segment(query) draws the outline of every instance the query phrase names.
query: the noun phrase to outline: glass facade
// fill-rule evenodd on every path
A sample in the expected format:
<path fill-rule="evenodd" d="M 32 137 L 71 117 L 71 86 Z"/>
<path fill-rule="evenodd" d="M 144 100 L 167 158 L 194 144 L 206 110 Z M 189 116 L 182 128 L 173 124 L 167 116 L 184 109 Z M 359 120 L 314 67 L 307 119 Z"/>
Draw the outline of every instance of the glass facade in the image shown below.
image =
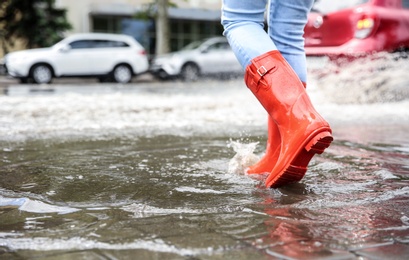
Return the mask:
<path fill-rule="evenodd" d="M 90 17 L 91 21 L 91 32 L 122 33 L 131 35 L 143 45 L 148 53 L 152 55 L 155 53 L 155 28 L 153 19 L 149 21 L 134 19 L 128 16 L 93 15 Z M 170 51 L 176 51 L 194 41 L 214 36 L 221 36 L 223 31 L 220 21 L 187 20 L 182 19 L 170 18 L 169 21 L 169 43 Z"/>
<path fill-rule="evenodd" d="M 223 29 L 219 21 L 200 21 L 182 20 L 170 19 L 170 47 L 171 51 L 175 51 L 180 49 L 190 43 L 195 41 L 214 36 L 222 36 Z"/>

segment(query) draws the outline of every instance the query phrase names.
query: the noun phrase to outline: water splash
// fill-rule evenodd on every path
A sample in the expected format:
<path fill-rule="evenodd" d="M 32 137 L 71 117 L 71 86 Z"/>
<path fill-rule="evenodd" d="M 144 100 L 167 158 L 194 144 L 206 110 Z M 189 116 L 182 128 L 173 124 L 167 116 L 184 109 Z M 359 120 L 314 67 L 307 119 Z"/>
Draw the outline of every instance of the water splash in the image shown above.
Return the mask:
<path fill-rule="evenodd" d="M 245 144 L 239 142 L 231 141 L 228 145 L 229 148 L 233 148 L 233 149 L 236 153 L 232 159 L 230 160 L 228 168 L 228 173 L 231 174 L 244 174 L 246 173 L 246 169 L 252 165 L 253 165 L 258 162 L 260 158 L 256 155 L 254 154 L 254 150 L 255 150 L 258 144 L 258 142 L 251 143 Z"/>
<path fill-rule="evenodd" d="M 409 69 L 409 64 L 407 54 L 403 53 L 377 53 L 375 54 L 366 56 L 352 61 L 340 60 L 333 62 L 327 62 L 326 65 L 318 70 L 311 69 L 310 74 L 310 79 L 314 80 L 322 92 L 321 94 L 326 97 L 326 101 L 338 104 L 357 104 L 391 102 L 395 102 L 409 99 L 409 78 L 407 72 Z"/>

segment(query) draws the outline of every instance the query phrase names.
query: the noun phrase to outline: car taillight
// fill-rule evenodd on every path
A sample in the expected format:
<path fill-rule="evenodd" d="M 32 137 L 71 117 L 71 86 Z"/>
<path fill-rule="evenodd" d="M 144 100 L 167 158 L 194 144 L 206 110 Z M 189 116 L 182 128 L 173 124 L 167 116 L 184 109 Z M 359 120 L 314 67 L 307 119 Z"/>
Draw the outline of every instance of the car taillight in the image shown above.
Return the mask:
<path fill-rule="evenodd" d="M 357 21 L 356 25 L 355 38 L 362 39 L 367 38 L 375 28 L 375 19 L 371 17 L 366 17 Z"/>
<path fill-rule="evenodd" d="M 139 49 L 138 54 L 142 55 L 146 55 L 146 51 L 144 50 L 140 50 Z"/>

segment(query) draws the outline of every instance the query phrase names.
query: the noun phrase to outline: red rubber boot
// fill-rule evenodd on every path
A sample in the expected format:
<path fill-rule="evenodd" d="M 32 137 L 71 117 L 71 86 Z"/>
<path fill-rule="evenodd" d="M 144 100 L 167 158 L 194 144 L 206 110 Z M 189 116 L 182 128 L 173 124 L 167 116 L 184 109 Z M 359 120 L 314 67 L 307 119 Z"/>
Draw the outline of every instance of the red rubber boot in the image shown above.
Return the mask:
<path fill-rule="evenodd" d="M 278 159 L 280 151 L 281 143 L 281 137 L 277 126 L 271 116 L 268 116 L 268 133 L 267 138 L 266 151 L 262 158 L 255 164 L 251 166 L 247 169 L 247 174 L 260 174 L 268 172 L 271 172 L 275 165 Z M 306 87 L 306 83 L 302 82 L 305 89 Z"/>
<path fill-rule="evenodd" d="M 262 158 L 255 164 L 251 166 L 247 169 L 246 173 L 251 174 L 260 174 L 264 173 L 269 172 L 273 169 L 277 161 L 279 156 L 281 143 L 281 139 L 279 131 L 276 124 L 270 115 L 268 118 L 268 134 L 266 147 L 266 151 Z"/>
<path fill-rule="evenodd" d="M 281 137 L 280 153 L 277 162 L 266 180 L 266 186 L 276 188 L 286 184 L 301 180 L 306 173 L 308 164 L 311 159 L 316 153 L 321 154 L 330 145 L 333 140 L 331 129 L 329 125 L 314 108 L 300 80 L 291 67 L 278 51 L 271 51 L 253 59 L 251 63 L 246 69 L 245 78 L 246 84 L 269 114 L 276 123 Z"/>

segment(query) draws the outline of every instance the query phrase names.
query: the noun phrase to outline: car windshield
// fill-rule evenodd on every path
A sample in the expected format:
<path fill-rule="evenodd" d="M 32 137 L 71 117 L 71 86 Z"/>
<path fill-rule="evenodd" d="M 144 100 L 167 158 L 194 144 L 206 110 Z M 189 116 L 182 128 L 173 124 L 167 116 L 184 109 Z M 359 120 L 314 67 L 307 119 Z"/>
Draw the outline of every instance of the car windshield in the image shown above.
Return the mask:
<path fill-rule="evenodd" d="M 313 5 L 312 12 L 316 12 L 325 14 L 349 8 L 368 2 L 370 0 L 344 0 L 340 1 L 326 0 L 316 0 Z"/>

